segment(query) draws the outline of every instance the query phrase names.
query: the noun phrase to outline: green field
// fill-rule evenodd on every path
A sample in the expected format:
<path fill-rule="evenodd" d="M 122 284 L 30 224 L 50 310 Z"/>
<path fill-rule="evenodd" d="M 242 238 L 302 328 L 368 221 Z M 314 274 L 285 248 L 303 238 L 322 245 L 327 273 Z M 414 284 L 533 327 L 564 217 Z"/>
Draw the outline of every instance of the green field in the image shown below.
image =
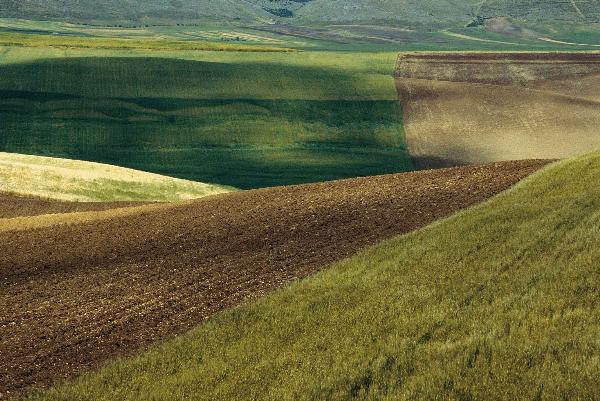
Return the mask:
<path fill-rule="evenodd" d="M 598 267 L 600 232 L 600 153 L 550 166 L 488 202 L 416 232 L 382 243 L 309 279 L 290 286 L 252 304 L 222 313 L 185 335 L 134 358 L 113 362 L 97 372 L 30 396 L 29 400 L 263 400 L 387 400 L 410 399 L 487 400 L 594 400 L 600 393 L 600 312 Z"/>
<path fill-rule="evenodd" d="M 392 75 L 396 53 L 347 53 L 319 52 L 269 53 L 125 50 L 0 47 L 0 151 L 95 161 L 199 181 L 249 188 L 317 181 L 411 170 L 412 166 L 404 144 L 401 109 L 396 97 Z"/>
<path fill-rule="evenodd" d="M 405 145 L 401 110 L 392 78 L 397 51 L 432 50 L 564 50 L 584 48 L 506 37 L 476 29 L 424 32 L 374 26 L 340 26 L 316 31 L 308 29 L 284 33 L 271 26 L 249 29 L 238 26 L 157 26 L 125 28 L 1 19 L 0 28 L 0 70 L 0 151 L 84 160 L 111 164 L 175 177 L 242 188 L 255 188 L 406 171 L 414 169 Z M 360 36 L 372 38 L 373 43 L 361 42 Z"/>

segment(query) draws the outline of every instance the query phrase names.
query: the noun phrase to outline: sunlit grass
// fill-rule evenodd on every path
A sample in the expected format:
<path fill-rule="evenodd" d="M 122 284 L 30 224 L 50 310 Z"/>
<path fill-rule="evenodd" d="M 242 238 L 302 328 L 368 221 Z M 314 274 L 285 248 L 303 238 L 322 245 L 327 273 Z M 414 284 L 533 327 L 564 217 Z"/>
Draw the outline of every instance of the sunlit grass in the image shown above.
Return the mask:
<path fill-rule="evenodd" d="M 206 51 L 267 52 L 279 52 L 292 51 L 283 47 L 277 47 L 203 41 L 188 41 L 162 40 L 149 38 L 143 39 L 89 37 L 67 36 L 44 34 L 29 34 L 0 32 L 0 46 L 37 47 L 66 48 L 100 49 L 111 50 L 160 50 L 167 51 L 171 50 Z"/>
<path fill-rule="evenodd" d="M 70 201 L 174 201 L 198 198 L 219 193 L 230 192 L 232 188 L 183 180 L 107 165 L 71 160 L 14 154 L 0 153 L 0 191 L 23 195 Z"/>
<path fill-rule="evenodd" d="M 548 167 L 515 188 L 484 204 L 416 232 L 379 244 L 313 277 L 279 291 L 255 303 L 220 314 L 189 333 L 137 357 L 114 362 L 97 372 L 29 396 L 29 400 L 329 400 L 397 400 L 401 399 L 498 400 L 594 400 L 600 392 L 600 303 L 599 248 L 600 234 L 600 153 Z"/>

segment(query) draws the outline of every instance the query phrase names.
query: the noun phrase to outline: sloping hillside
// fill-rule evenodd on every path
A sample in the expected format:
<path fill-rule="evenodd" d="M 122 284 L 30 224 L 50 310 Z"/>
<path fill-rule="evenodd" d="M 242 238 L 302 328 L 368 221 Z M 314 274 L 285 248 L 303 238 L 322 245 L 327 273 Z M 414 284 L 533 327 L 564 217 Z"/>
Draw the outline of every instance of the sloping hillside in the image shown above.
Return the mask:
<path fill-rule="evenodd" d="M 550 20 L 563 21 L 596 22 L 600 21 L 600 3 L 596 0 L 536 0 L 532 1 L 528 0 L 486 0 L 481 2 L 478 13 L 483 16 L 490 17 L 506 16 L 526 21 L 535 22 L 546 21 Z"/>
<path fill-rule="evenodd" d="M 239 192 L 206 198 L 181 204 L 162 204 L 106 211 L 8 219 L 0 220 L 0 397 L 54 381 L 97 366 L 111 357 L 127 355 L 154 342 L 184 331 L 223 309 L 260 296 L 289 282 L 306 276 L 354 253 L 363 247 L 422 226 L 498 193 L 547 163 L 543 161 L 523 161 L 481 166 L 363 178 L 316 184 Z"/>
<path fill-rule="evenodd" d="M 218 0 L 151 0 L 145 1 L 95 0 L 5 0 L 0 3 L 0 16 L 36 19 L 61 19 L 92 20 L 96 19 L 107 20 L 138 20 L 144 18 L 186 20 L 209 17 L 220 18 L 228 17 L 253 18 L 260 15 L 265 16 L 269 14 L 259 7 L 255 7 L 245 1 L 233 0 L 226 1 Z"/>
<path fill-rule="evenodd" d="M 104 164 L 57 158 L 34 156 L 0 152 L 0 192 L 71 201 L 174 201 L 199 198 L 205 196 L 228 192 L 233 189 L 227 187 L 190 181 Z"/>
<path fill-rule="evenodd" d="M 356 0 L 351 2 L 344 0 L 167 0 L 130 1 L 104 0 L 99 1 L 83 0 L 4 0 L 0 6 L 0 17 L 76 19 L 83 20 L 165 20 L 189 20 L 207 18 L 232 20 L 237 19 L 248 21 L 252 20 L 307 23 L 322 22 L 369 22 L 378 21 L 399 22 L 415 25 L 463 25 L 471 21 L 475 15 L 486 16 L 504 16 L 533 21 L 597 21 L 600 15 L 600 4 L 595 0 L 539 0 L 535 1 L 519 0 L 503 1 L 453 0 Z"/>
<path fill-rule="evenodd" d="M 568 158 L 600 149 L 598 130 L 600 123 L 600 54 L 501 53 L 427 54 L 403 54 L 398 59 L 397 86 L 403 107 L 407 145 L 417 168 L 533 158 Z"/>
<path fill-rule="evenodd" d="M 549 167 L 491 201 L 422 230 L 385 242 L 335 266 L 325 272 L 255 303 L 219 315 L 192 332 L 136 358 L 112 363 L 102 370 L 29 398 L 33 400 L 211 400 L 447 400 L 597 400 L 600 393 L 599 334 L 600 330 L 600 270 L 597 263 L 600 257 L 600 153 Z"/>

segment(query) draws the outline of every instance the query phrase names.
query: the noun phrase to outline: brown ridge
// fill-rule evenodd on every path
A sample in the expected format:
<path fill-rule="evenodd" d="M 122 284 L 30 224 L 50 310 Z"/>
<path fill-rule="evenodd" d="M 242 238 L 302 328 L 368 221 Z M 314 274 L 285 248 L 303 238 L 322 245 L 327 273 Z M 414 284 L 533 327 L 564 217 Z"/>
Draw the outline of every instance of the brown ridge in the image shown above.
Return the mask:
<path fill-rule="evenodd" d="M 0 398 L 6 398 L 96 368 L 108 359 L 140 351 L 155 341 L 168 339 L 193 327 L 220 310 L 260 296 L 280 286 L 318 271 L 332 262 L 348 257 L 364 247 L 423 226 L 495 195 L 549 162 L 541 160 L 500 163 L 251 191 L 213 196 L 168 207 L 143 210 L 135 214 L 100 220 L 0 233 Z"/>

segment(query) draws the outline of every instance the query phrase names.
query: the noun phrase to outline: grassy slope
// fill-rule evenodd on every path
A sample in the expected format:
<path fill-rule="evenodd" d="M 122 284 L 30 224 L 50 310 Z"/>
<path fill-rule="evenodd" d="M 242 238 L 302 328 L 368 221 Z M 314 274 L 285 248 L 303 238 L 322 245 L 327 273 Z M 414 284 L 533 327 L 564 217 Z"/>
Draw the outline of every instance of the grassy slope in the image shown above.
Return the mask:
<path fill-rule="evenodd" d="M 584 22 L 589 21 L 600 22 L 600 4 L 595 0 L 564 0 L 546 1 L 514 0 L 488 0 L 479 3 L 479 14 L 490 17 L 501 16 L 508 16 L 522 20 L 535 22 L 540 21 L 554 20 L 559 21 Z"/>
<path fill-rule="evenodd" d="M 45 19 L 50 18 L 83 19 L 113 19 L 117 20 L 138 19 L 155 20 L 159 19 L 186 20 L 201 18 L 232 18 L 237 17 L 246 20 L 261 18 L 277 19 L 283 22 L 305 21 L 320 22 L 333 20 L 352 21 L 370 21 L 379 19 L 408 21 L 419 23 L 444 22 L 468 19 L 469 7 L 479 3 L 475 0 L 462 0 L 458 1 L 444 0 L 355 0 L 350 7 L 344 0 L 313 0 L 294 2 L 279 0 L 243 0 L 226 1 L 204 0 L 180 0 L 175 3 L 162 0 L 154 0 L 127 2 L 112 0 L 93 1 L 89 0 L 35 0 L 15 1 L 7 0 L 0 7 L 0 17 L 11 17 Z M 289 9 L 295 13 L 294 18 L 278 18 L 264 9 Z"/>
<path fill-rule="evenodd" d="M 402 399 L 510 400 L 519 399 L 554 400 L 594 400 L 600 393 L 600 339 L 599 271 L 598 267 L 600 231 L 600 153 L 549 167 L 508 192 L 487 203 L 422 230 L 378 245 L 320 274 L 251 304 L 222 314 L 188 334 L 135 358 L 116 362 L 95 373 L 31 396 L 29 400 L 232 400 L 265 399 L 291 400 Z"/>
<path fill-rule="evenodd" d="M 521 18 L 527 20 L 551 20 L 580 22 L 597 21 L 600 16 L 600 8 L 596 0 L 555 0 L 551 1 L 511 0 L 491 0 L 487 1 L 475 0 L 354 0 L 351 4 L 344 0 L 306 0 L 300 1 L 278 0 L 237 0 L 227 1 L 205 0 L 179 0 L 175 1 L 159 0 L 133 1 L 103 0 L 99 1 L 85 0 L 5 0 L 0 6 L 0 17 L 34 18 L 39 19 L 58 18 L 88 20 L 92 19 L 125 21 L 138 20 L 146 21 L 159 20 L 191 20 L 201 18 L 238 18 L 249 21 L 255 19 L 271 19 L 286 23 L 294 23 L 342 21 L 399 21 L 413 25 L 449 25 L 460 26 L 469 21 L 471 12 L 478 12 L 486 16 L 507 16 Z M 286 9 L 294 13 L 292 18 L 279 18 L 267 9 L 276 10 Z"/>
<path fill-rule="evenodd" d="M 72 49 L 0 47 L 0 151 L 88 160 L 117 165 L 198 181 L 250 188 L 404 171 L 413 168 L 404 144 L 401 112 L 392 78 L 395 53 L 262 53 Z"/>
<path fill-rule="evenodd" d="M 107 165 L 71 160 L 4 153 L 0 153 L 0 191 L 69 201 L 173 201 L 198 198 L 209 195 L 231 191 L 231 188 L 183 180 Z"/>

